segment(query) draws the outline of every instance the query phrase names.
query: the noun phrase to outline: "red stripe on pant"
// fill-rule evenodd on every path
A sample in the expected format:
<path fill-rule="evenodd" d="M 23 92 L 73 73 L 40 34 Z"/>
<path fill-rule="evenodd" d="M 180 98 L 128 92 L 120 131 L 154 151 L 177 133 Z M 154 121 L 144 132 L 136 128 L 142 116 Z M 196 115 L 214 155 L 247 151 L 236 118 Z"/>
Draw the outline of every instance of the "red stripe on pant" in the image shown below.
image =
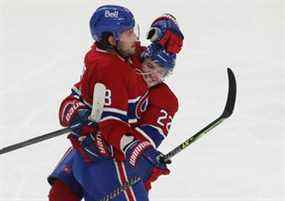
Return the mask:
<path fill-rule="evenodd" d="M 124 165 L 122 162 L 116 162 L 115 160 L 115 164 L 117 167 L 117 171 L 119 180 L 121 184 L 122 185 L 128 182 L 128 181 Z M 136 201 L 136 199 L 134 195 L 134 193 L 132 189 L 132 187 L 130 187 L 125 190 L 125 195 L 127 199 L 127 201 Z"/>

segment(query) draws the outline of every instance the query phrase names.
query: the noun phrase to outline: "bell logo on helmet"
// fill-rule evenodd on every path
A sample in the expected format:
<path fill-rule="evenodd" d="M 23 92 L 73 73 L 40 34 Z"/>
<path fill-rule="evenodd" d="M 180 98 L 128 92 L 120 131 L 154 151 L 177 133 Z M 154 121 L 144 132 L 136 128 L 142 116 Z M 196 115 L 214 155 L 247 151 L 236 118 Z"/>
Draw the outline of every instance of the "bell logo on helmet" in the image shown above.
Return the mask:
<path fill-rule="evenodd" d="M 99 7 L 93 14 L 89 23 L 91 34 L 93 38 L 95 41 L 99 41 L 103 39 L 103 33 L 105 32 L 111 32 L 117 41 L 119 38 L 120 33 L 121 33 L 134 27 L 135 21 L 132 13 L 124 7 L 112 5 L 106 5 L 102 7 Z"/>
<path fill-rule="evenodd" d="M 117 11 L 112 12 L 109 10 L 105 10 L 105 17 L 108 18 L 118 18 L 119 12 Z"/>

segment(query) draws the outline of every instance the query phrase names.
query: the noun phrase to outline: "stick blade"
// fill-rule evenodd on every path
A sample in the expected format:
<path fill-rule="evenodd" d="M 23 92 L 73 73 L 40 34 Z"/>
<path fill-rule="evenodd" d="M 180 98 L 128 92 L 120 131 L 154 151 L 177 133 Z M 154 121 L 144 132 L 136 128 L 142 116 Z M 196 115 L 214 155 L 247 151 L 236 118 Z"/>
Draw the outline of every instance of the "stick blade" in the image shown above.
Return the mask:
<path fill-rule="evenodd" d="M 89 117 L 91 121 L 98 122 L 101 118 L 101 117 L 103 110 L 105 102 L 105 96 L 106 88 L 104 84 L 100 83 L 96 83 L 94 87 L 93 100 L 92 111 L 90 117 Z"/>
<path fill-rule="evenodd" d="M 223 112 L 221 116 L 223 118 L 227 118 L 232 115 L 234 108 L 236 100 L 236 80 L 235 76 L 233 72 L 230 68 L 227 68 L 228 80 L 228 92 L 226 105 Z"/>

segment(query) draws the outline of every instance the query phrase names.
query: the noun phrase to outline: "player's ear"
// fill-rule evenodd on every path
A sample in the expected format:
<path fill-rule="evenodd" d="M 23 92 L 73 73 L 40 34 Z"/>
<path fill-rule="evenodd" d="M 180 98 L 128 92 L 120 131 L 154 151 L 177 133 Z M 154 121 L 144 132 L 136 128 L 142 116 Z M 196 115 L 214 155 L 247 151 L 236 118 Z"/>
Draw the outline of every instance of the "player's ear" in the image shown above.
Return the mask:
<path fill-rule="evenodd" d="M 116 44 L 115 38 L 111 35 L 107 37 L 109 38 L 107 40 L 110 45 L 115 46 Z"/>

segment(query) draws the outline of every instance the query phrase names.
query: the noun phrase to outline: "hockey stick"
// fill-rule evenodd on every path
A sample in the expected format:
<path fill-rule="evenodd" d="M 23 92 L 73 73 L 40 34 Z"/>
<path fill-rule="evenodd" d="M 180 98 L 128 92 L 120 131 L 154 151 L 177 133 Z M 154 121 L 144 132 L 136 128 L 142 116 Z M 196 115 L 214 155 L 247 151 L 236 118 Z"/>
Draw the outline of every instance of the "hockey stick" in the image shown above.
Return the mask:
<path fill-rule="evenodd" d="M 132 177 L 129 181 L 125 182 L 122 186 L 120 186 L 110 193 L 105 196 L 99 201 L 109 201 L 115 198 L 121 193 L 126 190 L 130 187 L 134 185 L 140 181 L 141 181 L 141 178 L 139 177 Z"/>
<path fill-rule="evenodd" d="M 188 139 L 169 152 L 162 158 L 160 159 L 162 160 L 166 163 L 168 163 L 171 158 L 186 148 L 191 144 L 198 140 L 198 139 L 206 134 L 211 130 L 220 124 L 226 119 L 232 115 L 234 109 L 236 98 L 236 80 L 234 74 L 230 68 L 227 68 L 228 80 L 228 91 L 226 104 L 223 113 L 215 120 L 206 126 L 198 132 Z M 102 199 L 99 201 L 109 201 L 113 199 L 119 195 L 123 191 L 141 181 L 141 177 L 133 177 L 127 182 L 121 186 L 120 186 L 107 195 Z"/>
<path fill-rule="evenodd" d="M 15 150 L 43 141 L 65 134 L 72 131 L 72 129 L 80 128 L 81 124 L 79 123 L 70 127 L 51 132 L 31 139 L 5 147 L 1 149 L 0 150 L 0 155 Z M 100 83 L 96 83 L 94 87 L 93 100 L 93 102 L 91 114 L 89 118 L 93 121 L 96 122 L 101 118 L 101 116 L 105 102 L 105 92 L 106 88 L 105 85 L 104 85 Z"/>
<path fill-rule="evenodd" d="M 236 98 L 236 80 L 234 74 L 230 68 L 227 68 L 228 80 L 228 92 L 226 104 L 223 113 L 215 120 L 206 126 L 198 132 L 188 139 L 179 145 L 164 156 L 163 159 L 165 162 L 183 150 L 203 136 L 205 135 L 211 130 L 220 124 L 226 119 L 232 115 L 234 109 Z"/>

